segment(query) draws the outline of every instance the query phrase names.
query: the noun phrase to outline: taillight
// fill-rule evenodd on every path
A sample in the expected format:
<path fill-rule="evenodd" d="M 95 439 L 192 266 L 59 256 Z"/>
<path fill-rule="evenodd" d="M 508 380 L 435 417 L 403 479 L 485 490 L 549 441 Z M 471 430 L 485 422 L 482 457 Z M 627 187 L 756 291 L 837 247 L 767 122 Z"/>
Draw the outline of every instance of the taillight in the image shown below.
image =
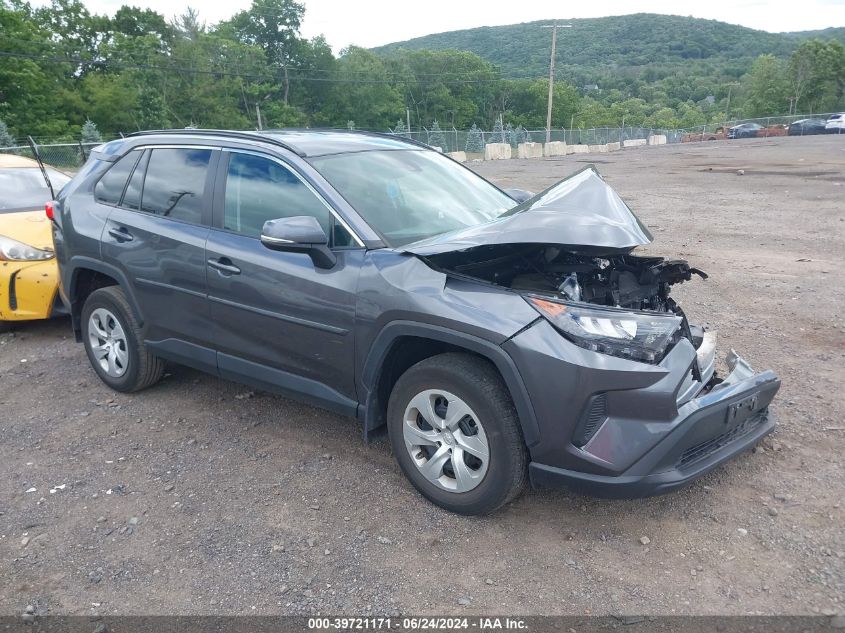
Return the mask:
<path fill-rule="evenodd" d="M 48 201 L 45 206 L 45 212 L 48 219 L 53 220 L 54 218 L 54 201 Z"/>

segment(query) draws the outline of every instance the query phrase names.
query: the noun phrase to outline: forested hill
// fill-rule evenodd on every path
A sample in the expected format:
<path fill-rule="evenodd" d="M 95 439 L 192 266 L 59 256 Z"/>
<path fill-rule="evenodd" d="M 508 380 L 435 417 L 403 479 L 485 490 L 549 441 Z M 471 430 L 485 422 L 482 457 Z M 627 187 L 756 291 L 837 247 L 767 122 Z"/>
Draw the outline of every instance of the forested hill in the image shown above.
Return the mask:
<path fill-rule="evenodd" d="M 759 55 L 769 53 L 786 58 L 806 37 L 845 40 L 845 28 L 833 28 L 822 31 L 775 34 L 718 21 L 687 17 L 641 13 L 630 15 L 587 19 L 547 20 L 502 26 L 476 28 L 429 35 L 376 48 L 376 52 L 389 53 L 402 48 L 413 50 L 426 49 L 433 50 L 454 49 L 471 51 L 497 65 L 505 77 L 541 77 L 548 69 L 550 42 L 550 31 L 539 27 L 557 22 L 571 24 L 573 28 L 560 30 L 558 34 L 558 62 L 563 66 L 579 66 L 583 68 L 621 68 L 659 64 L 688 63 L 693 60 L 707 60 L 718 63 L 742 63 L 742 67 Z"/>

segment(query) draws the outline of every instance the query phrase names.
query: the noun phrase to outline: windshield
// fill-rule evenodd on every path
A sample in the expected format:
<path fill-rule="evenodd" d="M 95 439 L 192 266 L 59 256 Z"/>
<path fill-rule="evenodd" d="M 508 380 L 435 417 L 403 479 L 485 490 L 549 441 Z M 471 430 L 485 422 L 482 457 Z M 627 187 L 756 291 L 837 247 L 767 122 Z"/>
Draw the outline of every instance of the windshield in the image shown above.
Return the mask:
<path fill-rule="evenodd" d="M 390 246 L 399 246 L 458 229 L 489 222 L 518 203 L 484 179 L 435 151 L 411 150 L 368 151 L 311 158 L 312 164 L 373 228 L 381 234 Z"/>
<path fill-rule="evenodd" d="M 0 213 L 37 209 L 41 207 L 52 198 L 40 169 L 23 167 L 0 169 Z M 54 190 L 58 192 L 70 179 L 67 175 L 50 168 L 46 168 Z"/>

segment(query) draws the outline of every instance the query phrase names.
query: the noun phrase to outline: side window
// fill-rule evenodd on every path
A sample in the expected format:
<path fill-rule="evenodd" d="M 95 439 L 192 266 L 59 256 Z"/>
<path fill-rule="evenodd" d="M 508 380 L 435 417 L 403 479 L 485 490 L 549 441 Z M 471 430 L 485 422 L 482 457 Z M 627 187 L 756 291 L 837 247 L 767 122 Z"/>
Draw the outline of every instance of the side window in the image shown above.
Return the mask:
<path fill-rule="evenodd" d="M 325 204 L 291 171 L 275 161 L 258 156 L 233 152 L 230 156 L 225 191 L 224 228 L 252 237 L 260 236 L 264 223 L 272 219 L 297 216 L 313 216 L 321 223 L 327 235 L 331 235 L 331 215 Z"/>
<path fill-rule="evenodd" d="M 94 189 L 95 199 L 100 202 L 111 205 L 117 205 L 120 201 L 132 170 L 141 154 L 141 150 L 133 150 L 114 164 L 100 179 Z"/>
<path fill-rule="evenodd" d="M 202 222 L 203 197 L 207 173 L 212 150 L 204 149 L 180 148 L 176 149 L 163 148 L 152 150 L 148 163 L 141 201 L 141 211 L 187 222 L 198 224 Z"/>
<path fill-rule="evenodd" d="M 129 209 L 136 210 L 140 210 L 140 205 L 143 183 L 146 168 L 151 151 L 147 150 L 135 167 L 130 179 L 123 197 L 122 206 Z"/>

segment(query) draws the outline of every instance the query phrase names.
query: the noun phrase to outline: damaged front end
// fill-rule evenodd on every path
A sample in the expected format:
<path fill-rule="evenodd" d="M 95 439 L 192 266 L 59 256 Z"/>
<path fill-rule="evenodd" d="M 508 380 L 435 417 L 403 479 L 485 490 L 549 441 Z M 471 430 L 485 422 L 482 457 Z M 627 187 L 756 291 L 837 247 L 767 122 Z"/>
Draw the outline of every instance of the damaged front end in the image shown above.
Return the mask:
<path fill-rule="evenodd" d="M 518 292 L 567 339 L 584 348 L 640 362 L 658 363 L 679 338 L 687 338 L 698 350 L 703 340 L 703 330 L 690 325 L 683 311 L 670 296 L 670 287 L 696 276 L 706 279 L 708 275 L 684 261 L 631 255 L 634 248 L 650 243 L 653 237 L 627 205 L 593 168 L 588 167 L 510 210 L 495 221 L 412 244 L 406 248 L 440 271 L 493 284 Z M 703 378 L 699 370 L 695 379 Z"/>
<path fill-rule="evenodd" d="M 688 338 L 697 348 L 703 339 L 703 332 L 689 324 L 682 310 L 670 296 L 670 286 L 690 279 L 695 275 L 706 279 L 707 275 L 683 261 L 623 254 L 602 255 L 574 253 L 559 246 L 542 244 L 504 244 L 433 255 L 424 258 L 433 266 L 450 274 L 480 280 L 518 292 L 566 337 L 581 347 L 643 362 L 658 363 L 679 336 Z"/>
<path fill-rule="evenodd" d="M 729 376 L 723 381 L 716 376 L 715 333 L 692 324 L 670 294 L 673 285 L 708 276 L 684 260 L 632 255 L 633 249 L 653 241 L 649 231 L 593 168 L 585 169 L 520 205 L 494 221 L 413 244 L 404 248 L 449 277 L 493 285 L 520 295 L 541 317 L 502 344 L 523 372 L 541 427 L 542 441 L 532 447 L 531 475 L 536 484 L 565 483 L 599 494 L 618 496 L 654 494 L 678 487 L 748 447 L 775 427 L 767 406 L 781 383 L 770 370 L 756 375 L 732 350 L 728 357 Z"/>

